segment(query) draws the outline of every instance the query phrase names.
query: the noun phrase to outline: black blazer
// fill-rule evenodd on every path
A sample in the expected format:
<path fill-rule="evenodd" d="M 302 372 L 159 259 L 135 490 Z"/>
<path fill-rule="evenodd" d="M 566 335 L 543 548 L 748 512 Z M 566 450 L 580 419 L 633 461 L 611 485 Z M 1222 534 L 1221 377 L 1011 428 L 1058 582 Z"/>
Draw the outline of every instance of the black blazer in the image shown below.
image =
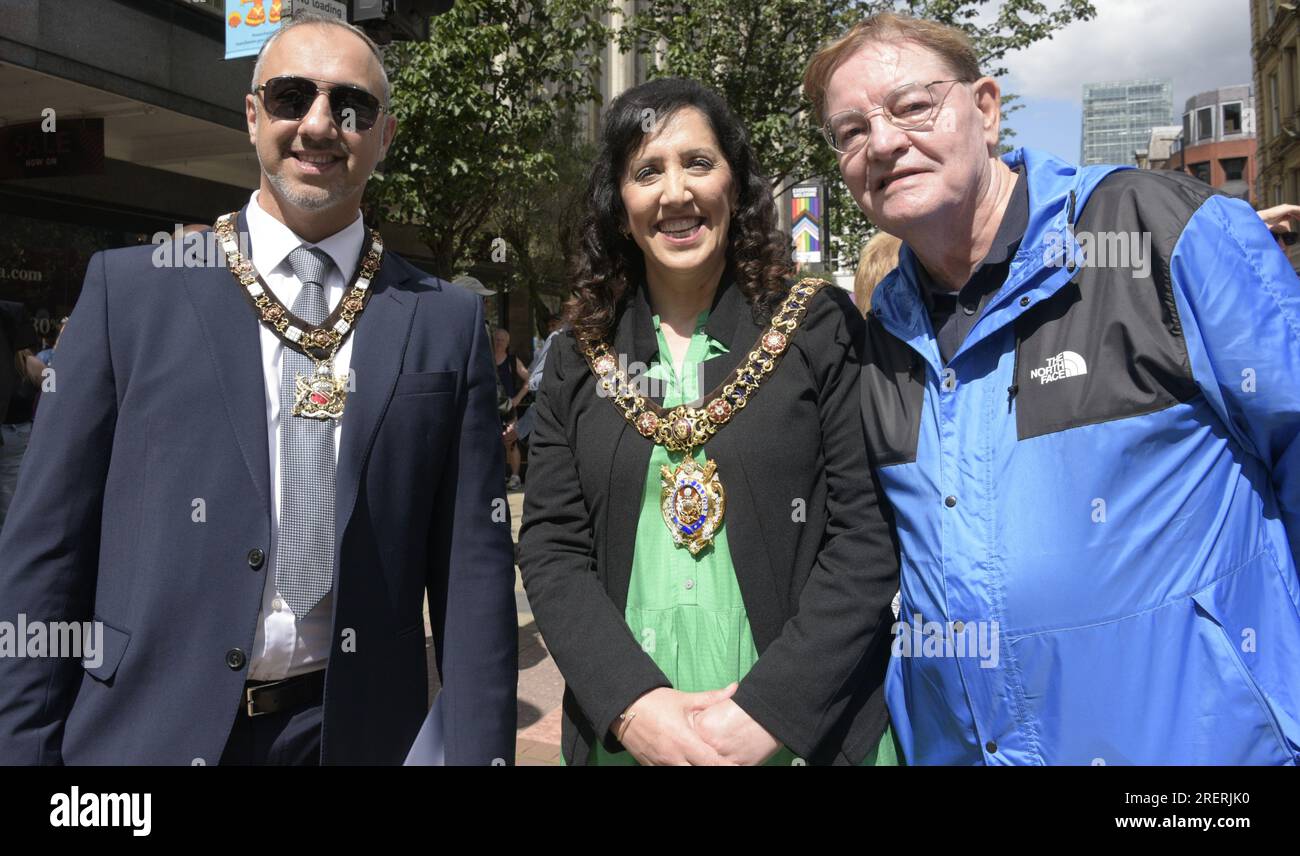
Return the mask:
<path fill-rule="evenodd" d="M 733 699 L 787 747 L 810 763 L 858 763 L 879 739 L 887 722 L 882 686 L 889 652 L 890 603 L 898 583 L 897 553 L 879 485 L 869 464 L 858 402 L 860 316 L 843 290 L 827 286 L 813 300 L 782 361 L 744 408 L 703 447 L 717 464 L 727 499 L 724 526 L 759 657 Z M 568 764 L 584 765 L 596 738 L 615 751 L 621 748 L 609 732 L 611 724 L 640 694 L 671 684 L 634 637 L 624 619 L 638 514 L 653 443 L 634 430 L 611 401 L 596 394 L 596 382 L 570 331 L 555 339 L 536 405 L 518 563 L 538 628 L 567 682 L 563 704 L 562 749 Z M 703 363 L 702 391 L 710 392 L 748 355 L 767 326 L 739 289 L 723 280 L 707 324 L 707 334 L 727 345 L 730 352 Z M 614 353 L 648 366 L 658 352 L 650 309 L 643 289 L 635 289 L 619 319 L 613 344 Z"/>

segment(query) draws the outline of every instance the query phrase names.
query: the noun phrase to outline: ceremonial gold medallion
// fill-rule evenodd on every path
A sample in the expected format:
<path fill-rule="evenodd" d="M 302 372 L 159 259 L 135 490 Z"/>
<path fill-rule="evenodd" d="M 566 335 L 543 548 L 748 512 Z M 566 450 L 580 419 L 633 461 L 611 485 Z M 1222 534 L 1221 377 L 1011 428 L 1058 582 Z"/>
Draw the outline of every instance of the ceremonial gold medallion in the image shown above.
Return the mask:
<path fill-rule="evenodd" d="M 296 375 L 295 384 L 296 392 L 292 415 L 323 420 L 341 418 L 346 400 L 347 388 L 345 379 L 334 376 L 332 362 L 326 361 L 317 365 L 315 377 L 309 379 L 300 374 Z"/>
<path fill-rule="evenodd" d="M 671 472 L 667 466 L 661 466 L 661 513 L 676 545 L 687 547 L 692 555 L 697 555 L 710 544 L 720 527 L 725 508 L 725 492 L 716 472 L 715 461 L 707 461 L 702 469 L 690 454 Z"/>

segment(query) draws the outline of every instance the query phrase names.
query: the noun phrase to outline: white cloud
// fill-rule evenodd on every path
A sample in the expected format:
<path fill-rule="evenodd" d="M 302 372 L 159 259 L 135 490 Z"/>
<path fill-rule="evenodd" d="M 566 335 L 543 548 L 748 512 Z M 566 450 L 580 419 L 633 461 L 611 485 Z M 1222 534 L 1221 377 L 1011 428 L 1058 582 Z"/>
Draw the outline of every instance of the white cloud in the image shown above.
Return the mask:
<path fill-rule="evenodd" d="M 1094 0 L 1098 15 L 1090 21 L 1073 23 L 1051 38 L 1009 55 L 1003 61 L 1010 74 L 1002 80 L 1004 90 L 1029 99 L 1051 99 L 1080 103 L 1082 83 L 1139 78 L 1172 78 L 1175 114 L 1181 114 L 1187 97 L 1217 87 L 1252 82 L 1249 0 Z"/>

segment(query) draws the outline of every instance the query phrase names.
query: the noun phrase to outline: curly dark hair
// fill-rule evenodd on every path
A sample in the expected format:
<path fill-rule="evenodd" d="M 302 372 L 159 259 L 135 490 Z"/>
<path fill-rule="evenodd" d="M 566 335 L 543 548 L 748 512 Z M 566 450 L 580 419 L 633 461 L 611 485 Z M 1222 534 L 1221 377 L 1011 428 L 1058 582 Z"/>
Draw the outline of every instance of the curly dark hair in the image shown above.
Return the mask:
<path fill-rule="evenodd" d="M 769 314 L 789 290 L 791 241 L 778 230 L 777 210 L 768 181 L 757 161 L 743 126 L 718 94 L 692 79 L 671 77 L 655 79 L 622 93 L 610 106 L 605 115 L 598 150 L 583 200 L 585 211 L 578 227 L 572 267 L 574 293 L 564 306 L 565 314 L 579 340 L 608 338 L 633 288 L 644 285 L 646 260 L 634 240 L 620 232 L 626 218 L 620 188 L 627 164 L 649 134 L 644 127 L 646 116 L 653 116 L 659 125 L 683 107 L 694 107 L 705 116 L 729 165 L 738 193 L 738 203 L 727 235 L 726 273 L 745 294 L 758 315 Z"/>

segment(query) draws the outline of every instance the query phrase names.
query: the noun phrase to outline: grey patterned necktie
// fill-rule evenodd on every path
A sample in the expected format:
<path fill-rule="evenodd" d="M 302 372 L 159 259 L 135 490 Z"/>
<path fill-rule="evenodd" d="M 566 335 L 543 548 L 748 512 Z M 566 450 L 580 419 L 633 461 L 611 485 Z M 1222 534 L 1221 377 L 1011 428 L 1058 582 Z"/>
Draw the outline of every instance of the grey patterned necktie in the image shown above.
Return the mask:
<path fill-rule="evenodd" d="M 280 455 L 279 460 L 281 499 L 275 570 L 276 588 L 300 621 L 332 588 L 334 551 L 336 462 L 334 451 L 334 421 L 293 416 L 297 374 L 310 379 L 316 374 L 314 361 L 285 345 L 279 392 Z M 317 326 L 329 315 L 323 287 L 333 261 L 319 248 L 297 247 L 286 259 L 303 286 L 290 311 L 306 322 Z"/>

